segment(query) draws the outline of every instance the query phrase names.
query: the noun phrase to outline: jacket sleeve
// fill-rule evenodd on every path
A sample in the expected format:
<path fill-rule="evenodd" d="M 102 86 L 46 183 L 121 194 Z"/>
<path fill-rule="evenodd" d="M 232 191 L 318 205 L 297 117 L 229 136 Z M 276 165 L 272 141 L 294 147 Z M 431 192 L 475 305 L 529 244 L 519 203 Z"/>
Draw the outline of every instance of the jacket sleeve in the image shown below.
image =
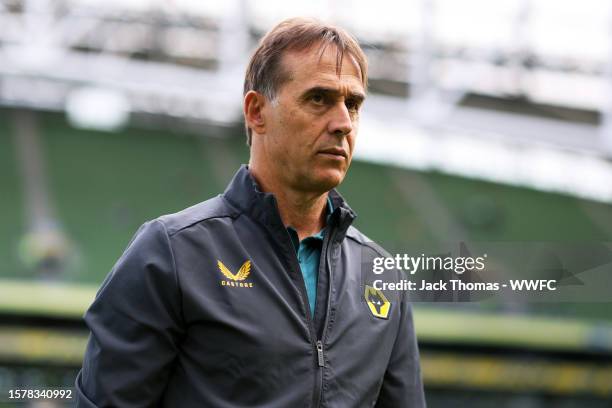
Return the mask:
<path fill-rule="evenodd" d="M 183 331 L 180 293 L 173 255 L 165 226 L 158 220 L 145 223 L 138 231 L 119 260 L 104 281 L 93 302 L 85 314 L 84 320 L 91 331 L 82 367 L 75 382 L 77 407 L 150 407 L 156 405 L 165 390 Z"/>
<path fill-rule="evenodd" d="M 407 300 L 401 300 L 399 305 L 401 309 L 401 320 L 399 329 L 392 352 L 375 407 L 380 408 L 424 408 L 426 405 L 420 368 L 419 354 L 414 327 L 411 307 Z"/>

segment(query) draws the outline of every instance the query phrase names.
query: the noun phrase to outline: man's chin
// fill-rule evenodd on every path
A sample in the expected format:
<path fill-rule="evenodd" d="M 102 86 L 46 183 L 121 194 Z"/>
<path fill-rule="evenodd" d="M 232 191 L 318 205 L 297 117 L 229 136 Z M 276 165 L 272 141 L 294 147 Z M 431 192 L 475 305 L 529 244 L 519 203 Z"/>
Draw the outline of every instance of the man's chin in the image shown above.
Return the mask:
<path fill-rule="evenodd" d="M 313 188 L 317 190 L 322 192 L 326 192 L 336 187 L 344 180 L 345 172 L 338 170 L 326 170 L 328 171 L 321 172 L 317 174 L 312 175 L 311 181 Z"/>

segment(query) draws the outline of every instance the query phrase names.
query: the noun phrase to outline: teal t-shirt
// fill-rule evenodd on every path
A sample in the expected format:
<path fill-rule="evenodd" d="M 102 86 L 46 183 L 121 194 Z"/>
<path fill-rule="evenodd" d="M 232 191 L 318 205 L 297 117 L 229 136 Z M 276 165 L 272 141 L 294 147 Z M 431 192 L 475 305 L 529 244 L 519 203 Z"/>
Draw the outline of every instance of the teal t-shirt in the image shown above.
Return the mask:
<path fill-rule="evenodd" d="M 297 231 L 290 226 L 286 228 L 294 246 L 304 280 L 310 307 L 311 316 L 314 316 L 314 313 L 317 291 L 318 271 L 324 236 L 325 232 L 325 228 L 320 231 L 316 234 L 305 238 L 300 242 L 298 236 Z M 333 211 L 331 199 L 327 199 L 327 221 Z"/>

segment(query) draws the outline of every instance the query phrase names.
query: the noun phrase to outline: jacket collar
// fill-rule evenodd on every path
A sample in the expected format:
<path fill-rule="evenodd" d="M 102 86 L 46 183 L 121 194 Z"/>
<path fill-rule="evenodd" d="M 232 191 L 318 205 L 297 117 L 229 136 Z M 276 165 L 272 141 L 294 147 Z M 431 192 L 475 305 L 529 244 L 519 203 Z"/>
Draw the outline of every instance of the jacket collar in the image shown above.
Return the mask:
<path fill-rule="evenodd" d="M 280 217 L 275 196 L 270 193 L 262 192 L 257 183 L 250 173 L 247 165 L 242 165 L 234 176 L 224 192 L 225 199 L 240 212 L 245 213 L 257 220 L 274 231 L 280 231 L 281 235 L 287 233 Z M 330 218 L 330 227 L 335 230 L 335 235 L 337 240 L 342 240 L 344 237 L 348 228 L 356 217 L 355 213 L 348 205 L 340 194 L 333 188 L 329 193 L 334 210 Z"/>

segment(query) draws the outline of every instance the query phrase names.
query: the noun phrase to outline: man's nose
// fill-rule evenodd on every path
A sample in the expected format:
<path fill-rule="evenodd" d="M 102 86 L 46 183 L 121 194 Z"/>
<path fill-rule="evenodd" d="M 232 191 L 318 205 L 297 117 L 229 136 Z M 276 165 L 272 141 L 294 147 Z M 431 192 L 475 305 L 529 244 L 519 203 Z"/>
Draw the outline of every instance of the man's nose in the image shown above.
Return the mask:
<path fill-rule="evenodd" d="M 352 119 L 349 111 L 344 102 L 339 102 L 334 108 L 331 113 L 331 118 L 329 122 L 328 128 L 329 132 L 335 135 L 342 136 L 349 134 L 352 130 Z"/>

